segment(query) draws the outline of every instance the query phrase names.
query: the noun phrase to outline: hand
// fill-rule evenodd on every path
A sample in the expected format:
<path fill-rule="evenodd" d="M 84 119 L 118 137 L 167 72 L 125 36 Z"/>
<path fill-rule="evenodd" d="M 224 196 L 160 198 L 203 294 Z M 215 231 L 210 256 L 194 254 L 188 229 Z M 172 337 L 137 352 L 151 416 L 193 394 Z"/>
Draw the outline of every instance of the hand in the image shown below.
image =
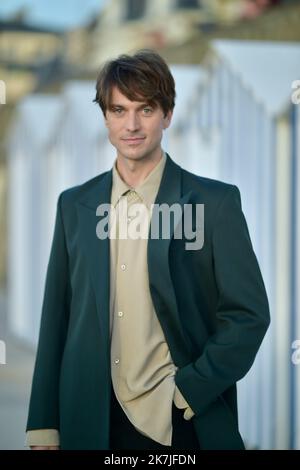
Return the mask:
<path fill-rule="evenodd" d="M 33 450 L 60 450 L 60 447 L 58 446 L 30 446 L 30 449 Z"/>

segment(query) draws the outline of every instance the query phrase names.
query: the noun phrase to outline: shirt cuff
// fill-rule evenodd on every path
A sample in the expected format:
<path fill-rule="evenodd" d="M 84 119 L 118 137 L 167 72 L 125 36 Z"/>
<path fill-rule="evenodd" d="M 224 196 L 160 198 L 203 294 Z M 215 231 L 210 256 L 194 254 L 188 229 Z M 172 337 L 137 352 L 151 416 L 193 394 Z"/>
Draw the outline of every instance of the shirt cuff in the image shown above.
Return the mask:
<path fill-rule="evenodd" d="M 27 431 L 26 435 L 25 446 L 29 447 L 32 446 L 59 446 L 60 444 L 59 431 L 55 429 L 40 429 L 38 430 L 31 430 Z"/>
<path fill-rule="evenodd" d="M 193 410 L 189 407 L 185 409 L 184 416 L 183 416 L 185 420 L 189 420 L 193 417 L 195 413 L 194 414 Z"/>
<path fill-rule="evenodd" d="M 177 408 L 181 409 L 185 409 L 184 414 L 183 416 L 185 420 L 190 420 L 194 415 L 195 414 L 185 399 L 176 384 L 175 388 L 174 397 L 174 403 Z"/>

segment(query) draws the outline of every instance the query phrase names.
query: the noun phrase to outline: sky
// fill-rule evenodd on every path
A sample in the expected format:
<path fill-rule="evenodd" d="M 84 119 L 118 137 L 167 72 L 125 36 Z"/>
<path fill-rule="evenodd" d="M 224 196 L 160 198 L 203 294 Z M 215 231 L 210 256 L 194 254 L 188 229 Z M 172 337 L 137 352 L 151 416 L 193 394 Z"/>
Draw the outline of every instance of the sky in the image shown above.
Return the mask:
<path fill-rule="evenodd" d="M 71 28 L 86 23 L 94 14 L 98 13 L 101 9 L 109 0 L 0 0 L 0 19 L 2 20 L 7 19 L 21 8 L 26 7 L 28 11 L 27 21 L 31 23 L 60 29 L 63 28 Z"/>

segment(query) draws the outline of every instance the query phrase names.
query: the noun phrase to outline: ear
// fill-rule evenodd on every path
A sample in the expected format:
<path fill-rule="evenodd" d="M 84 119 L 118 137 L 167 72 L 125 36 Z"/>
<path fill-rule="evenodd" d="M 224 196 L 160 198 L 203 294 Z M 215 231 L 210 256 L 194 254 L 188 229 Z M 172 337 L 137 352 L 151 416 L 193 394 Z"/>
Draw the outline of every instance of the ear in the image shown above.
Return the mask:
<path fill-rule="evenodd" d="M 170 126 L 173 114 L 173 111 L 170 110 L 164 118 L 163 127 L 163 129 L 167 129 Z"/>

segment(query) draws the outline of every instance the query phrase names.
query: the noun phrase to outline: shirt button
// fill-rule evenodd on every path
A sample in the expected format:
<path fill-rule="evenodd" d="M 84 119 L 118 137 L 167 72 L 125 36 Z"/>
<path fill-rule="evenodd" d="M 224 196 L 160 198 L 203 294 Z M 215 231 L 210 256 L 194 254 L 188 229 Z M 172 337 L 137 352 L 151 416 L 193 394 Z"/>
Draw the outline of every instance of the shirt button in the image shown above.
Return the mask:
<path fill-rule="evenodd" d="M 115 364 L 117 364 L 121 361 L 119 359 L 115 359 L 114 363 L 115 361 Z"/>
<path fill-rule="evenodd" d="M 123 316 L 123 312 L 121 311 L 119 311 L 118 314 L 119 317 L 122 317 Z"/>
<path fill-rule="evenodd" d="M 126 269 L 126 265 L 124 264 L 122 264 L 121 267 L 122 270 L 125 270 Z"/>

